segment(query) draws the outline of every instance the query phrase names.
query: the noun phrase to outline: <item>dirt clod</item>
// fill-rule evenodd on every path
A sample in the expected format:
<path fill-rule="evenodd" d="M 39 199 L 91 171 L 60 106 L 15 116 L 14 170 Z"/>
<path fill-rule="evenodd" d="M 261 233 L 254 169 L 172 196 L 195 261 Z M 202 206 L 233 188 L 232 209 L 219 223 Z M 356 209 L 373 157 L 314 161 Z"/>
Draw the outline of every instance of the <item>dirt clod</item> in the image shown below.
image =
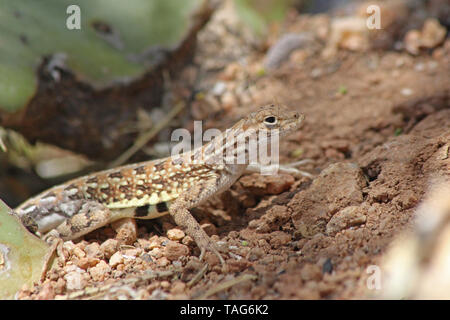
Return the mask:
<path fill-rule="evenodd" d="M 356 226 L 362 224 L 366 222 L 366 217 L 364 213 L 360 212 L 360 206 L 350 206 L 341 210 L 335 214 L 333 216 L 328 223 L 326 227 L 326 231 L 328 235 L 334 235 L 338 232 L 346 228 Z"/>
<path fill-rule="evenodd" d="M 164 256 L 168 259 L 172 261 L 180 259 L 180 258 L 189 254 L 189 249 L 186 245 L 178 243 L 173 241 L 169 241 L 165 247 L 164 252 Z"/>

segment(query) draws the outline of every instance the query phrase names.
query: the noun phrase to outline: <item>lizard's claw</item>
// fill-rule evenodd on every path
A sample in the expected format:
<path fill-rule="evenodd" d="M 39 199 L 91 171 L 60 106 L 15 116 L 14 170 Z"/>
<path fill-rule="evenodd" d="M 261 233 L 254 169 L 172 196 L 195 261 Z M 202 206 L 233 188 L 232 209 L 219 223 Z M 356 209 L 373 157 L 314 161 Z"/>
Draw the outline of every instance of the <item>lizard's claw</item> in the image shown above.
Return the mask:
<path fill-rule="evenodd" d="M 53 229 L 51 230 L 41 237 L 42 239 L 50 245 L 52 245 L 55 241 L 59 241 L 61 238 L 59 232 L 55 229 Z"/>
<path fill-rule="evenodd" d="M 55 252 L 57 257 L 60 257 L 63 261 L 63 263 L 65 259 L 62 250 L 63 240 L 53 234 L 51 234 L 47 233 L 44 238 L 44 239 L 50 246 L 48 251 L 44 258 L 44 266 L 43 264 L 40 280 L 41 284 L 43 282 L 46 276 L 48 270 L 51 266 L 51 261 L 52 263 L 54 256 L 55 258 Z"/>
<path fill-rule="evenodd" d="M 216 255 L 219 259 L 220 262 L 223 268 L 224 267 L 226 266 L 225 260 L 223 258 L 216 245 L 210 240 L 206 246 L 203 246 L 199 249 L 201 249 L 200 253 L 199 260 L 202 261 L 206 252 L 206 250 L 210 251 Z"/>

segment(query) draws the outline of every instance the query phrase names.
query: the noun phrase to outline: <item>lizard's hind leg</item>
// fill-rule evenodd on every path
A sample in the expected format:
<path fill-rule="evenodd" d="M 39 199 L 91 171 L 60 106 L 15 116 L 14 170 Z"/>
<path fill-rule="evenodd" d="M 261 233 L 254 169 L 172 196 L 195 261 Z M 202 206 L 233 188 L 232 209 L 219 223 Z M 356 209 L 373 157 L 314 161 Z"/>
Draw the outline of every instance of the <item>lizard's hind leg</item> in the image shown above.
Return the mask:
<path fill-rule="evenodd" d="M 119 219 L 133 216 L 134 211 L 130 209 L 116 210 L 111 210 L 105 206 L 97 202 L 89 201 L 78 203 L 71 207 L 80 208 L 77 212 L 67 218 L 60 224 L 53 229 L 46 233 L 43 237 L 44 240 L 51 245 L 50 249 L 46 257 L 41 275 L 40 281 L 43 282 L 56 251 L 58 257 L 64 261 L 64 255 L 62 252 L 62 246 L 63 240 L 69 240 L 77 238 L 101 227 L 109 223 Z M 70 201 L 66 205 L 71 206 Z"/>
<path fill-rule="evenodd" d="M 116 210 L 111 210 L 105 206 L 97 202 L 91 201 L 86 201 L 81 206 L 79 211 L 66 219 L 52 231 L 45 235 L 45 237 L 50 236 L 57 236 L 65 240 L 69 240 L 77 238 L 106 225 L 107 224 L 122 218 L 128 217 L 132 217 L 134 213 L 132 209 Z"/>

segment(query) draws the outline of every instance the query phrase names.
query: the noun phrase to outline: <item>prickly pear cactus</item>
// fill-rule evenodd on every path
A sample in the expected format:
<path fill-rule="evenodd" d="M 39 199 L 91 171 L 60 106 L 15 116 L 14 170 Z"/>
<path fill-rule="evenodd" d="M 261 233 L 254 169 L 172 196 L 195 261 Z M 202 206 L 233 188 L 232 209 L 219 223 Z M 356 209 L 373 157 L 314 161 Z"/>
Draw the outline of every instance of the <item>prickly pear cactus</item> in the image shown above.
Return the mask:
<path fill-rule="evenodd" d="M 0 89 L 0 109 L 14 111 L 23 107 L 36 91 L 37 85 L 36 69 L 43 56 L 59 53 L 67 67 L 80 79 L 96 87 L 103 87 L 118 81 L 128 81 L 142 75 L 153 64 L 157 64 L 157 57 L 149 55 L 142 57 L 146 49 L 155 46 L 170 48 L 180 42 L 189 25 L 189 16 L 201 0 L 167 0 L 163 1 L 131 0 L 124 1 L 120 0 L 55 0 L 21 1 L 0 0 Z"/>
<path fill-rule="evenodd" d="M 21 133 L 31 142 L 42 141 L 83 154 L 95 160 L 111 160 L 128 148 L 135 138 L 134 134 L 122 134 L 137 118 L 137 109 L 149 110 L 160 106 L 164 88 L 163 74 L 168 73 L 172 79 L 180 73 L 180 69 L 193 57 L 196 45 L 196 34 L 206 23 L 216 7 L 215 0 L 95 0 L 56 0 L 22 1 L 0 0 L 0 126 L 13 129 Z"/>
<path fill-rule="evenodd" d="M 37 282 L 41 274 L 48 247 L 46 243 L 29 233 L 22 225 L 17 218 L 8 213 L 10 209 L 0 199 L 0 299 L 13 299 L 16 292 L 25 284 L 31 285 L 33 282 Z"/>

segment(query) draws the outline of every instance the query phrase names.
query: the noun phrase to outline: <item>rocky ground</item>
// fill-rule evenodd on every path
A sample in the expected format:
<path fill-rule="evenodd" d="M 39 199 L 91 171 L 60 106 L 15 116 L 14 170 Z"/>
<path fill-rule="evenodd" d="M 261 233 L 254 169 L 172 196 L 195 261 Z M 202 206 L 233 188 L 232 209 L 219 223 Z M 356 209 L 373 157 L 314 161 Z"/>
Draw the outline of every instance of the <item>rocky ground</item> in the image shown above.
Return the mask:
<path fill-rule="evenodd" d="M 191 109 L 192 119 L 205 120 L 207 127 L 226 128 L 237 119 L 260 105 L 277 101 L 306 115 L 303 127 L 280 145 L 281 161 L 285 163 L 305 159 L 313 160 L 301 169 L 313 174 L 313 178 L 287 175 L 263 176 L 257 174 L 245 175 L 229 190 L 194 211 L 195 216 L 209 235 L 229 252 L 226 256 L 228 271 L 224 273 L 216 256 L 206 253 L 205 263 L 198 260 L 199 251 L 192 239 L 177 228 L 169 217 L 136 223 L 128 221 L 101 229 L 80 240 L 65 242 L 60 256 L 42 284 L 23 289 L 17 296 L 22 299 L 88 298 L 171 299 L 211 298 L 216 299 L 352 299 L 385 296 L 401 298 L 418 296 L 410 292 L 397 295 L 367 284 L 374 266 L 380 268 L 382 279 L 386 274 L 383 262 L 393 240 L 404 231 L 415 229 L 414 215 L 419 205 L 434 186 L 450 181 L 450 40 L 444 39 L 430 48 L 419 45 L 410 39 L 423 36 L 419 27 L 416 35 L 404 35 L 396 40 L 404 49 L 370 47 L 372 36 L 357 32 L 342 32 L 354 36 L 331 36 L 337 27 L 328 15 L 302 15 L 292 12 L 281 27 L 271 32 L 262 44 L 243 32 L 235 32 L 239 26 L 223 8 L 199 36 L 199 48 L 193 65 L 186 68 L 173 87 L 182 96 L 190 85 L 194 85 L 198 91 Z M 278 56 L 269 58 L 267 54 L 287 32 L 307 35 L 289 56 L 278 46 Z M 440 33 L 433 29 L 430 34 Z"/>

